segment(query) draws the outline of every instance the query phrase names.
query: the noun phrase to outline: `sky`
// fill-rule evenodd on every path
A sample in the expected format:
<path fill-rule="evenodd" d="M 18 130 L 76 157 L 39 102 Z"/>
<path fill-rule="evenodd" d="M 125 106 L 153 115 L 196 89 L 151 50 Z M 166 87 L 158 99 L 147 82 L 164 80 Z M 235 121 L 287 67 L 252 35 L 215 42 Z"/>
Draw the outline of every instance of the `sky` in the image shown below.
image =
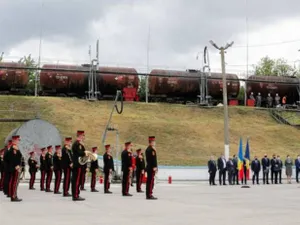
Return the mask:
<path fill-rule="evenodd" d="M 272 58 L 284 58 L 293 66 L 300 65 L 300 36 L 300 1 L 296 0 L 228 0 L 224 1 L 216 0 L 75 0 L 0 0 L 0 53 L 4 51 L 4 61 L 10 61 L 15 60 L 25 55 L 31 54 L 37 61 L 40 54 L 42 63 L 76 64 L 87 63 L 89 59 L 89 45 L 92 45 L 92 57 L 95 58 L 96 40 L 99 39 L 99 55 L 100 65 L 107 66 L 119 66 L 134 67 L 140 72 L 146 72 L 156 68 L 181 70 L 192 69 L 201 69 L 203 65 L 203 54 L 204 46 L 208 47 L 211 71 L 221 72 L 220 52 L 210 45 L 209 40 L 213 40 L 218 46 L 224 46 L 234 40 L 233 46 L 226 50 L 226 70 L 244 77 L 247 72 L 247 62 L 249 74 L 253 70 L 253 66 L 263 57 L 267 55 Z M 247 60 L 247 42 L 249 47 Z"/>

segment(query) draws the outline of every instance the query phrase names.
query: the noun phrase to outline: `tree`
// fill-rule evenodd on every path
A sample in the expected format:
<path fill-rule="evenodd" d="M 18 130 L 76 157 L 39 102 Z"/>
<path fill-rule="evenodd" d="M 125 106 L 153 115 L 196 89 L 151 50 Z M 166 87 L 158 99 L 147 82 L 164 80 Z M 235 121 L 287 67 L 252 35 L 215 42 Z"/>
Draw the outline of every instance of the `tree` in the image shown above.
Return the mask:
<path fill-rule="evenodd" d="M 0 56 L 0 62 L 2 62 L 4 53 L 3 51 Z"/>
<path fill-rule="evenodd" d="M 237 99 L 241 101 L 244 101 L 245 91 L 245 87 L 244 86 L 240 86 L 239 95 L 238 93 Z"/>
<path fill-rule="evenodd" d="M 141 77 L 140 82 L 140 86 L 138 91 L 139 99 L 141 100 L 145 100 L 146 92 L 146 77 L 142 76 L 144 77 Z"/>
<path fill-rule="evenodd" d="M 31 93 L 34 93 L 35 85 L 35 76 L 36 70 L 30 70 L 28 71 L 29 75 L 29 81 L 26 89 Z M 25 56 L 21 58 L 18 62 L 18 63 L 22 63 L 27 67 L 36 67 L 37 65 L 35 61 L 31 56 L 31 54 L 27 55 L 29 56 Z"/>
<path fill-rule="evenodd" d="M 258 65 L 254 66 L 254 71 L 255 75 L 266 76 L 290 76 L 294 74 L 295 72 L 294 68 L 288 64 L 286 60 L 282 58 L 277 59 L 271 59 L 270 57 L 266 56 L 267 57 L 263 57 L 259 62 Z"/>

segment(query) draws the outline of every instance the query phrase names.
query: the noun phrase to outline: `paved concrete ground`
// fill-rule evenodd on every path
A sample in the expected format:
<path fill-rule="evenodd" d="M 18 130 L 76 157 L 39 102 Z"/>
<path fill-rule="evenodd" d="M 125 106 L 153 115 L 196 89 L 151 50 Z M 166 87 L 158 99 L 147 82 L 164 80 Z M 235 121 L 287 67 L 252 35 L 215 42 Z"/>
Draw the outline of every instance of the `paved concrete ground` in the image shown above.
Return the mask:
<path fill-rule="evenodd" d="M 83 225 L 87 224 L 92 225 L 96 224 L 111 225 L 148 225 L 152 224 L 169 225 L 191 225 L 195 224 L 224 225 L 234 224 L 251 225 L 255 224 L 262 225 L 299 225 L 298 217 L 300 200 L 300 189 L 298 184 L 283 185 L 253 186 L 249 189 L 243 189 L 238 186 L 221 186 L 210 187 L 206 184 L 202 183 L 180 183 L 171 184 L 163 183 L 158 183 L 153 193 L 160 199 L 156 201 L 146 201 L 144 193 L 138 194 L 131 188 L 132 197 L 122 197 L 120 193 L 120 185 L 116 184 L 112 186 L 113 195 L 103 195 L 103 185 L 97 184 L 98 188 L 102 192 L 96 193 L 92 193 L 88 191 L 82 192 L 81 196 L 86 198 L 86 201 L 80 202 L 74 202 L 69 198 L 63 198 L 52 193 L 46 193 L 38 190 L 32 191 L 28 191 L 28 184 L 20 184 L 19 191 L 19 197 L 23 198 L 23 202 L 19 203 L 10 202 L 1 192 L 0 197 L 0 218 L 1 224 L 44 225 Z"/>

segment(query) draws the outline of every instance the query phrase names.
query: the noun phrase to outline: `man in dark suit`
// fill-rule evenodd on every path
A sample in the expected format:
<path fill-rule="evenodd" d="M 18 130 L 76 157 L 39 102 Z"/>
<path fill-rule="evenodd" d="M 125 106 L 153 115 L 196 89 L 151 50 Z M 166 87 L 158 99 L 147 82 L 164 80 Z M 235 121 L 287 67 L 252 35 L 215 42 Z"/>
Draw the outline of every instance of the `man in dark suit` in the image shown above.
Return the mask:
<path fill-rule="evenodd" d="M 275 169 L 275 165 L 277 160 L 275 155 L 274 153 L 273 157 L 270 162 L 271 166 L 271 179 L 272 185 L 274 183 Z"/>
<path fill-rule="evenodd" d="M 299 176 L 300 168 L 300 156 L 299 154 L 296 160 L 295 160 L 296 174 L 296 182 L 299 183 L 298 174 Z"/>
<path fill-rule="evenodd" d="M 251 169 L 253 172 L 253 178 L 252 176 L 253 186 L 255 182 L 255 177 L 256 179 L 256 183 L 259 184 L 259 173 L 261 169 L 260 161 L 256 158 L 258 157 L 256 155 L 255 158 L 252 162 L 251 165 Z"/>
<path fill-rule="evenodd" d="M 279 155 L 277 156 L 278 166 L 279 164 L 278 173 L 278 180 L 281 185 L 282 183 L 282 170 L 283 164 L 282 160 L 281 160 Z"/>
<path fill-rule="evenodd" d="M 223 185 L 226 185 L 225 181 L 226 179 L 226 161 L 224 155 L 220 155 L 222 156 L 218 159 L 218 163 L 219 177 L 219 184 L 222 185 L 222 179 L 223 181 Z"/>
<path fill-rule="evenodd" d="M 217 169 L 216 163 L 214 159 L 214 156 L 211 156 L 210 160 L 208 162 L 208 166 L 209 180 L 209 184 L 212 185 L 216 185 L 215 182 L 215 177 Z"/>
<path fill-rule="evenodd" d="M 233 184 L 235 184 L 239 185 L 239 176 L 238 163 L 238 159 L 236 155 L 233 155 L 233 159 L 232 159 L 234 166 L 235 170 L 233 178 Z"/>
<path fill-rule="evenodd" d="M 235 170 L 234 165 L 232 159 L 233 158 L 229 158 L 229 159 L 226 164 L 226 166 L 228 173 L 228 180 L 230 185 L 233 185 L 233 178 Z"/>
<path fill-rule="evenodd" d="M 269 184 L 269 180 L 268 179 L 269 175 L 270 161 L 268 157 L 267 158 L 267 154 L 265 154 L 264 158 L 262 160 L 261 165 L 262 163 L 263 175 L 263 184 Z"/>

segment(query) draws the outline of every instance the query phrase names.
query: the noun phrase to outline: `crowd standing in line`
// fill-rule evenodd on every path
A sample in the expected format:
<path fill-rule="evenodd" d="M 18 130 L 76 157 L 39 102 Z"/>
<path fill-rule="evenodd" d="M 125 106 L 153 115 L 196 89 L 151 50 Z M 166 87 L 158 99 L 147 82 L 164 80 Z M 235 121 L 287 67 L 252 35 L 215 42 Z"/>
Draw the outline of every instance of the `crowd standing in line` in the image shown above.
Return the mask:
<path fill-rule="evenodd" d="M 267 107 L 269 108 L 276 107 L 280 107 L 282 105 L 283 108 L 287 107 L 286 106 L 287 101 L 287 97 L 285 94 L 282 99 L 276 92 L 274 100 L 270 93 L 268 93 L 268 95 L 266 99 L 267 103 Z M 255 102 L 255 106 L 257 107 L 261 107 L 262 102 L 262 98 L 261 93 L 258 93 L 256 97 L 255 97 L 253 92 L 250 93 L 249 99 L 253 100 Z M 281 103 L 280 100 L 280 98 L 281 99 Z"/>
<path fill-rule="evenodd" d="M 239 175 L 238 159 L 236 155 L 234 155 L 227 162 L 223 154 L 218 158 L 217 163 L 214 159 L 213 155 L 208 162 L 209 184 L 212 185 L 216 185 L 215 178 L 217 171 L 219 172 L 219 185 L 226 185 L 226 173 L 228 177 L 228 181 L 229 185 L 240 185 L 239 180 L 242 184 L 246 184 L 249 177 L 249 171 L 252 170 L 252 184 L 259 184 L 259 175 L 262 170 L 263 178 L 263 184 L 270 184 L 269 179 L 269 175 L 272 184 L 282 184 L 282 170 L 284 166 L 287 179 L 287 183 L 290 184 L 292 183 L 291 179 L 293 171 L 293 161 L 288 154 L 283 164 L 283 162 L 279 155 L 274 155 L 270 160 L 266 153 L 260 162 L 256 155 L 249 165 L 246 158 L 244 159 L 242 164 L 243 170 L 242 176 Z M 300 161 L 300 154 L 294 162 L 295 166 L 295 172 L 296 182 L 299 183 Z"/>
<path fill-rule="evenodd" d="M 72 197 L 72 201 L 81 201 L 86 200 L 80 196 L 80 191 L 85 191 L 84 185 L 87 171 L 91 173 L 91 185 L 90 183 L 91 192 L 99 192 L 96 188 L 96 175 L 99 170 L 98 159 L 82 165 L 79 159 L 88 155 L 83 142 L 85 137 L 84 131 L 77 131 L 77 137 L 72 145 L 72 137 L 65 137 L 63 148 L 59 145 L 55 146 L 55 151 L 53 155 L 53 146 L 49 145 L 40 149 L 41 153 L 39 160 L 36 160 L 34 151 L 29 152 L 29 156 L 28 163 L 30 176 L 29 185 L 29 190 L 35 190 L 35 182 L 36 174 L 39 170 L 41 174 L 40 185 L 40 191 L 44 191 L 48 193 L 60 194 L 64 197 Z M 130 186 L 133 186 L 133 175 L 135 172 L 136 180 L 136 192 L 143 193 L 141 188 L 143 177 L 147 174 L 146 189 L 146 199 L 151 200 L 156 200 L 157 198 L 153 196 L 154 179 L 157 172 L 157 155 L 155 147 L 155 136 L 149 136 L 149 145 L 145 151 L 146 159 L 146 163 L 141 149 L 137 149 L 135 155 L 132 154 L 132 142 L 126 142 L 121 158 L 122 164 L 122 196 L 132 196 L 129 192 Z M 24 158 L 18 146 L 21 137 L 15 134 L 4 149 L 0 150 L 0 190 L 13 202 L 18 202 L 22 201 L 17 194 L 18 184 L 24 173 L 25 163 Z M 105 146 L 105 152 L 103 156 L 104 194 L 113 194 L 110 190 L 110 184 L 112 180 L 112 175 L 115 170 L 114 165 L 113 157 L 111 153 L 111 147 L 109 144 Z M 53 173 L 55 177 L 54 184 L 54 191 L 51 188 Z M 93 147 L 91 152 L 97 153 L 97 147 Z M 63 183 L 62 192 L 59 191 L 63 179 Z M 71 187 L 71 195 L 70 192 L 70 185 Z"/>

